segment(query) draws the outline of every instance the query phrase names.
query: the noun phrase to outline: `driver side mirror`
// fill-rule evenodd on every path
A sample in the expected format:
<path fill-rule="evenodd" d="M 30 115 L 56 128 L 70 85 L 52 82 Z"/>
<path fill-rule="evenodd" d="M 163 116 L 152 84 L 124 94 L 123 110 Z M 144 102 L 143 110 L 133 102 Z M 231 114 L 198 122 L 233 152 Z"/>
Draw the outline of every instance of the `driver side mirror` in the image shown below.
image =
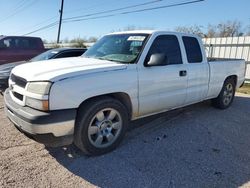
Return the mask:
<path fill-rule="evenodd" d="M 150 57 L 149 63 L 148 61 L 146 65 L 148 67 L 153 66 L 157 66 L 164 65 L 166 60 L 166 55 L 163 53 L 154 53 L 156 54 L 152 54 Z"/>

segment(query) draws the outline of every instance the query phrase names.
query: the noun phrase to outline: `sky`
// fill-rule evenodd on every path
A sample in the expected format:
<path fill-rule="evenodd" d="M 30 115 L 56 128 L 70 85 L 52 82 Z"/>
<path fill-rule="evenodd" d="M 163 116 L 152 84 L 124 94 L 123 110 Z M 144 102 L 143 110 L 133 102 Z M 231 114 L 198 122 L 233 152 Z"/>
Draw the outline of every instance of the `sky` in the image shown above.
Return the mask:
<path fill-rule="evenodd" d="M 197 25 L 206 27 L 209 24 L 217 24 L 221 22 L 232 21 L 236 20 L 241 22 L 243 26 L 242 30 L 250 30 L 250 0 L 206 0 L 195 3 L 152 10 L 123 14 L 122 13 L 138 10 L 177 4 L 186 2 L 190 2 L 193 0 L 64 0 L 63 20 L 61 31 L 60 39 L 71 39 L 79 37 L 86 38 L 93 36 L 98 38 L 105 34 L 115 31 L 123 30 L 128 27 L 132 26 L 138 28 L 147 28 L 161 30 L 168 30 L 172 31 L 179 26 L 190 26 Z M 61 4 L 61 0 L 1 0 L 0 11 L 0 35 L 24 35 L 40 37 L 45 40 L 50 41 L 56 41 L 57 37 L 59 16 L 59 11 Z M 80 21 L 75 21 L 79 19 L 68 19 L 76 16 L 82 16 Z M 111 10 L 125 8 L 116 12 Z"/>

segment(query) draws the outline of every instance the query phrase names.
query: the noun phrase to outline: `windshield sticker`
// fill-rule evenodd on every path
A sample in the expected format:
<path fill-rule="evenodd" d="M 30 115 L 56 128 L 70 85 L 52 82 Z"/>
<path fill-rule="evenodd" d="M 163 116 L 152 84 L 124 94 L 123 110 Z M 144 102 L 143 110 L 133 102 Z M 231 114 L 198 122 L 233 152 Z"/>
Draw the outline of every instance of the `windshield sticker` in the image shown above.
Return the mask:
<path fill-rule="evenodd" d="M 59 51 L 53 51 L 50 53 L 55 54 L 59 53 L 57 52 Z"/>
<path fill-rule="evenodd" d="M 143 36 L 131 36 L 126 40 L 129 41 L 142 41 L 147 37 Z"/>

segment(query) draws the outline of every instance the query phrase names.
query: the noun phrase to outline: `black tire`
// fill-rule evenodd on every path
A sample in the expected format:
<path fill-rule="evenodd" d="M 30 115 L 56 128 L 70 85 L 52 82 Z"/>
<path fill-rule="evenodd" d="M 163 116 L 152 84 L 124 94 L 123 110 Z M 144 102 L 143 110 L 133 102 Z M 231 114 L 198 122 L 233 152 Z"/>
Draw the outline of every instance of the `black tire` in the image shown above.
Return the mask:
<path fill-rule="evenodd" d="M 225 109 L 229 107 L 232 103 L 234 99 L 235 93 L 236 84 L 234 79 L 230 78 L 229 78 L 227 79 L 226 79 L 220 92 L 220 93 L 217 98 L 212 99 L 212 105 L 217 108 L 221 109 Z M 230 88 L 232 89 L 227 89 Z"/>
<path fill-rule="evenodd" d="M 74 141 L 75 145 L 87 155 L 100 155 L 111 151 L 115 149 L 119 145 L 123 138 L 126 132 L 128 125 L 128 112 L 125 106 L 119 101 L 113 98 L 109 97 L 101 97 L 96 99 L 88 101 L 89 102 L 83 104 L 79 109 L 76 120 L 74 135 Z M 120 128 L 115 129 L 112 125 L 119 124 Z M 103 117 L 98 116 L 98 114 L 102 114 L 105 118 L 101 121 L 98 120 Z M 97 141 L 99 137 L 103 137 L 101 143 Z M 111 113 L 115 114 L 113 119 L 111 119 Z M 96 133 L 91 132 L 91 130 L 95 130 Z M 113 138 L 110 136 L 113 135 Z"/>

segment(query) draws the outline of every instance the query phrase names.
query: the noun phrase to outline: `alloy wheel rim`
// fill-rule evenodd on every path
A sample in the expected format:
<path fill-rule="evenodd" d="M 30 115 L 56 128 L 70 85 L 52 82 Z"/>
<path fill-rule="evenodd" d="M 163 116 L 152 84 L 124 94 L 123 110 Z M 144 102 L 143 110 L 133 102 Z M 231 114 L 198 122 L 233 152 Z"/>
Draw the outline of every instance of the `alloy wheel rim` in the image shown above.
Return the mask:
<path fill-rule="evenodd" d="M 229 105 L 233 97 L 233 85 L 230 83 L 228 83 L 225 88 L 224 92 L 223 93 L 223 101 L 224 105 Z"/>
<path fill-rule="evenodd" d="M 96 113 L 91 120 L 88 129 L 88 137 L 91 144 L 97 148 L 102 148 L 107 147 L 111 145 L 116 141 L 120 134 L 122 127 L 122 119 L 120 113 L 116 110 L 112 108 L 105 108 Z"/>

